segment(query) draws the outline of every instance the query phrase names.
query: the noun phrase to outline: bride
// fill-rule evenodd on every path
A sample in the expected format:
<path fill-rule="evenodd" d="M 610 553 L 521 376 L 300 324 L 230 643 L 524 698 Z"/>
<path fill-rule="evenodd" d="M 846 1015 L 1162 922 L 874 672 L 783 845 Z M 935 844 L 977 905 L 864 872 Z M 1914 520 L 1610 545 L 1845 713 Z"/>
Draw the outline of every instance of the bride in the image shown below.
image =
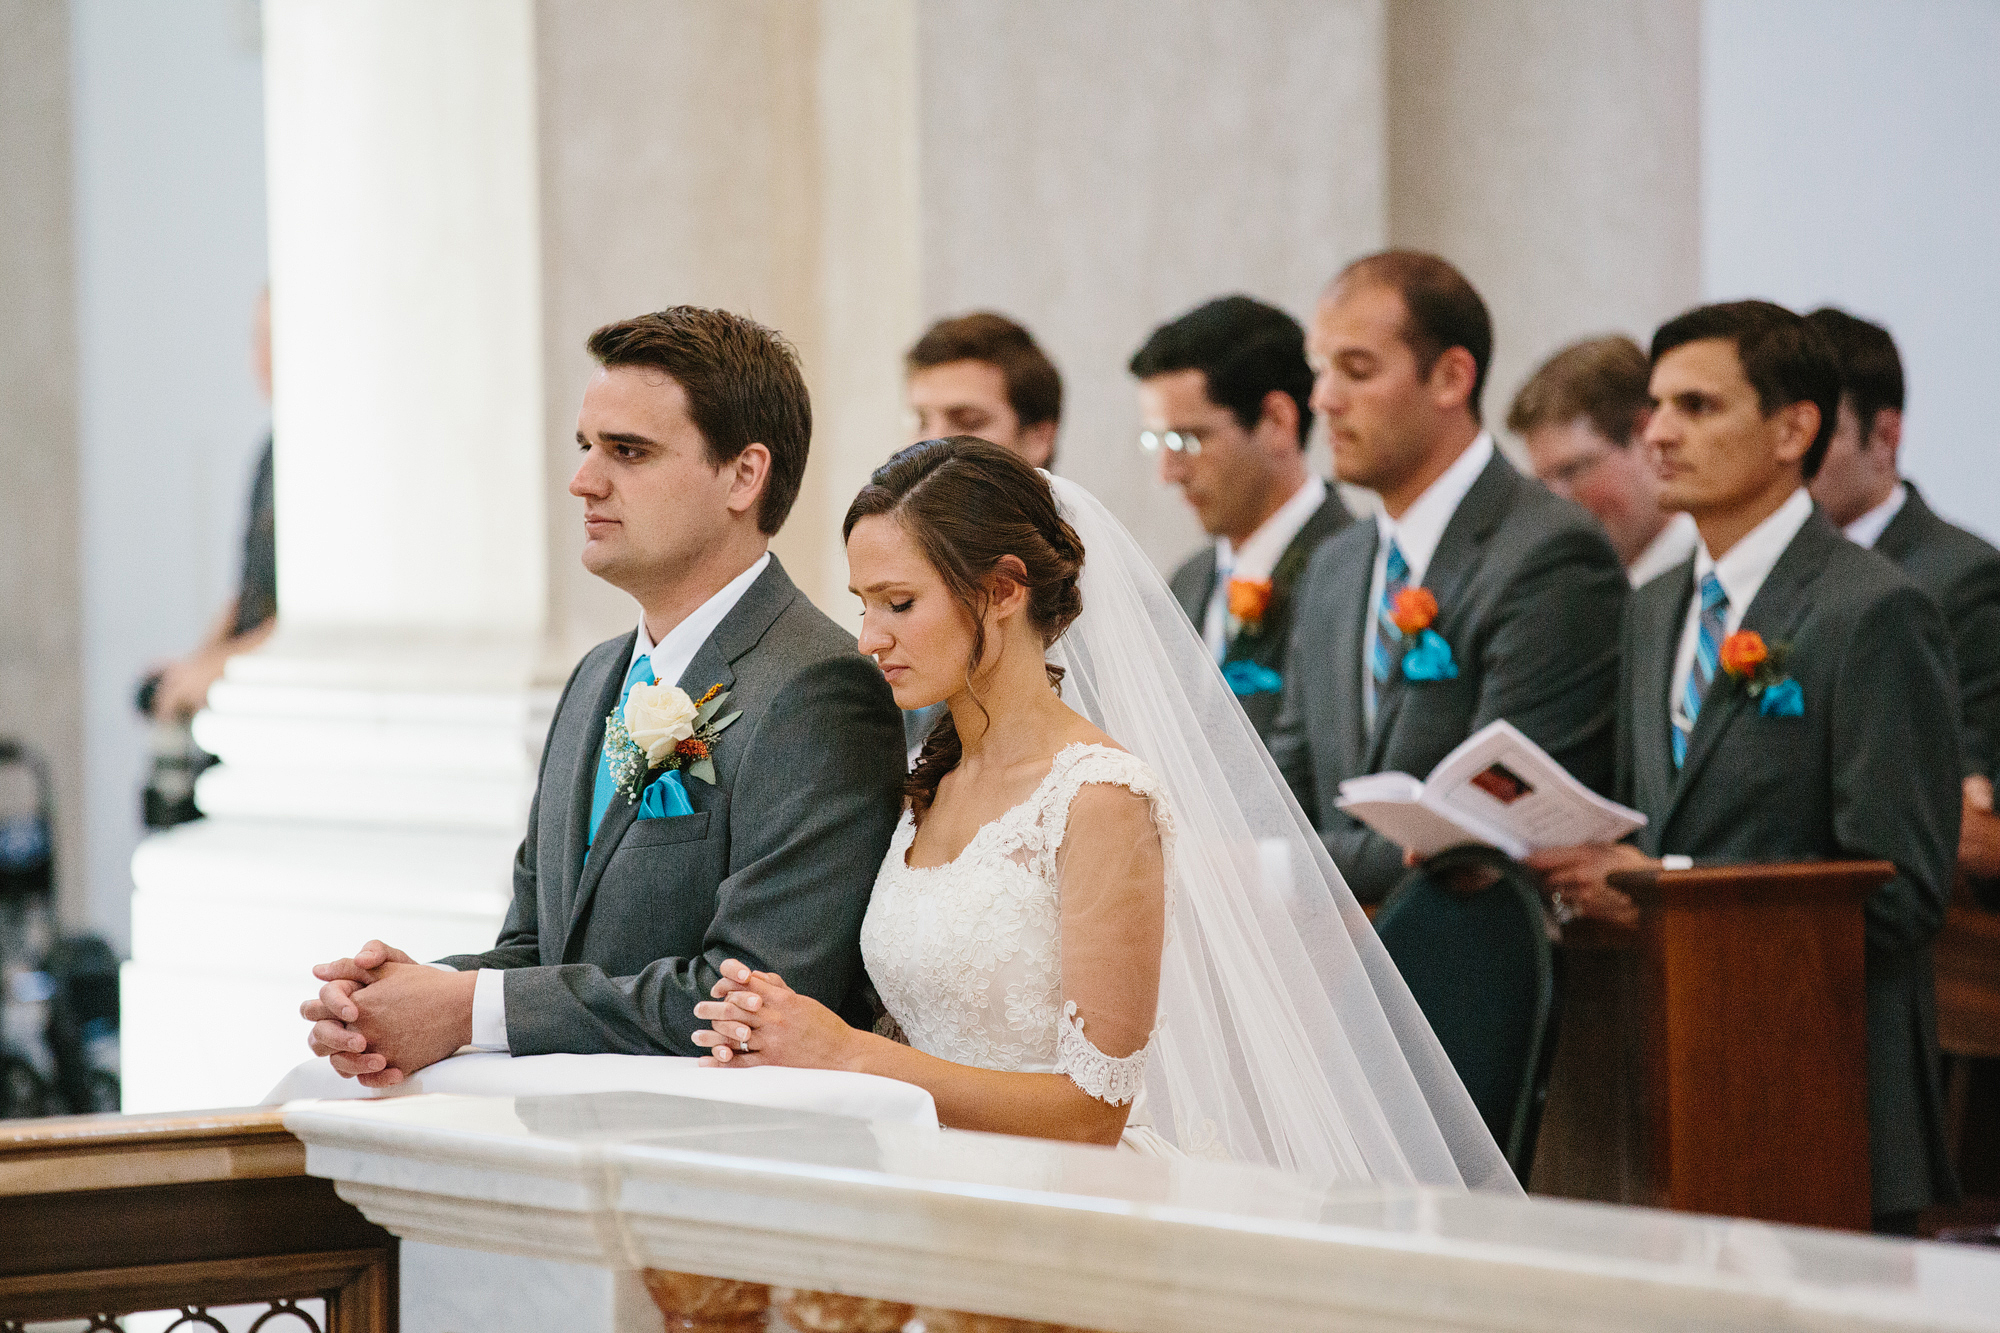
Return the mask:
<path fill-rule="evenodd" d="M 1008 451 L 968 436 L 912 445 L 877 471 L 849 508 L 844 527 L 852 587 L 864 604 L 860 649 L 876 658 L 903 709 L 947 703 L 907 782 L 905 812 L 879 873 L 860 937 L 865 965 L 898 1032 L 860 1032 L 774 975 L 729 962 L 711 1000 L 697 1006 L 706 1063 L 831 1068 L 878 1074 L 925 1087 L 946 1126 L 1267 1163 L 1324 1183 L 1357 1180 L 1515 1190 L 1519 1188 L 1397 973 L 1166 588 L 1126 531 L 1080 486 L 1034 471 Z"/>

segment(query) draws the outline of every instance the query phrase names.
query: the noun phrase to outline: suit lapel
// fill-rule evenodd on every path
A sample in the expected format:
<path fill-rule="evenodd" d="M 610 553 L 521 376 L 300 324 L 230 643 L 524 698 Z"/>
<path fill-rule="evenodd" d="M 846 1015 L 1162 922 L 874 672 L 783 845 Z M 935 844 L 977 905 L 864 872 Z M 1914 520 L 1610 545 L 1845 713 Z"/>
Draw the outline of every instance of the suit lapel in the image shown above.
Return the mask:
<path fill-rule="evenodd" d="M 1344 722 L 1337 737 L 1344 775 L 1355 776 L 1365 772 L 1363 762 L 1368 740 L 1360 671 L 1366 668 L 1364 657 L 1369 609 L 1368 600 L 1373 560 L 1380 543 L 1379 526 L 1370 520 L 1368 526 L 1376 535 L 1367 562 L 1352 565 L 1353 576 L 1335 583 L 1328 601 L 1334 629 L 1333 653 L 1326 667 L 1334 676 L 1330 693 L 1334 717 Z"/>
<path fill-rule="evenodd" d="M 1438 601 L 1440 622 L 1452 618 L 1462 587 L 1478 567 L 1484 545 L 1510 509 L 1518 476 L 1497 451 L 1455 509 L 1442 534 L 1420 585 L 1430 590 Z M 1366 771 L 1376 771 L 1384 761 L 1389 734 L 1408 690 L 1398 655 L 1392 655 L 1388 681 L 1378 690 L 1376 720 L 1369 747 Z M 1453 644 L 1455 656 L 1462 646 Z"/>
<path fill-rule="evenodd" d="M 590 814 L 594 793 L 596 774 L 603 744 L 606 719 L 617 706 L 636 642 L 636 631 L 624 640 L 621 651 L 609 661 L 604 679 L 590 695 L 592 711 L 586 719 L 585 743 L 577 757 L 572 778 L 567 847 L 568 853 L 562 877 L 571 887 L 570 900 L 574 906 L 585 866 Z"/>
<path fill-rule="evenodd" d="M 1923 535 L 1932 514 L 1914 486 L 1905 483 L 1907 491 L 1904 503 L 1882 532 L 1873 549 L 1888 558 L 1900 564 L 1906 559 Z"/>
<path fill-rule="evenodd" d="M 1777 561 L 1746 613 L 1738 631 L 1754 630 L 1770 645 L 1789 643 L 1811 606 L 1810 589 L 1834 544 L 1843 541 L 1816 509 Z M 1689 747 L 1668 812 L 1668 819 L 1677 811 L 1731 723 L 1751 702 L 1746 687 L 1720 670 L 1704 701 L 1689 741 Z"/>
<path fill-rule="evenodd" d="M 1645 613 L 1647 620 L 1635 626 L 1633 642 L 1635 660 L 1626 665 L 1632 677 L 1629 686 L 1633 717 L 1631 739 L 1637 791 L 1651 791 L 1671 802 L 1679 777 L 1672 758 L 1671 682 L 1681 634 L 1693 590 L 1693 558 L 1665 577 L 1675 579 L 1677 591 L 1672 597 L 1648 598 Z"/>
<path fill-rule="evenodd" d="M 1205 619 L 1208 605 L 1213 596 L 1217 579 L 1217 567 L 1213 544 L 1200 554 L 1199 577 L 1194 588 L 1189 590 L 1193 595 L 1191 600 L 1183 604 L 1184 611 L 1200 635 Z"/>
<path fill-rule="evenodd" d="M 769 565 L 706 639 L 676 683 L 697 700 L 712 685 L 720 683 L 726 690 L 734 683 L 733 663 L 755 646 L 798 593 L 774 554 Z M 636 823 L 638 803 L 614 796 L 582 867 L 563 950 L 566 962 L 609 862 L 626 832 Z M 624 679 L 622 669 L 615 674 L 611 696 L 600 711 L 594 733 L 601 749 L 604 718 L 615 704 Z M 583 784 L 583 820 L 587 821 L 596 760 L 594 748 Z M 629 662 L 629 648 L 621 662 Z"/>

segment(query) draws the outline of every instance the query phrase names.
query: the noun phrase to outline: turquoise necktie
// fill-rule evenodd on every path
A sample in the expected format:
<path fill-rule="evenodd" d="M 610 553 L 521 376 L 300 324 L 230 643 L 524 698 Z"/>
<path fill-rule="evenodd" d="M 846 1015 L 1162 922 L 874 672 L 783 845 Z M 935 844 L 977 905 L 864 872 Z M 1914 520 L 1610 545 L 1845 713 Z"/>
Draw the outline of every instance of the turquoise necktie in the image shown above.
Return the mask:
<path fill-rule="evenodd" d="M 1677 768 L 1684 765 L 1692 731 L 1718 667 L 1720 646 L 1724 638 L 1729 601 L 1726 592 L 1712 571 L 1704 577 L 1699 588 L 1701 603 L 1696 650 L 1683 691 L 1682 710 L 1686 723 L 1685 730 L 1676 718 L 1672 739 L 1673 757 Z"/>
<path fill-rule="evenodd" d="M 594 783 L 587 847 L 594 843 L 596 833 L 615 793 L 615 786 L 608 758 L 601 745 Z M 618 706 L 621 712 L 633 687 L 638 683 L 656 684 L 649 655 L 637 658 L 630 667 L 620 695 Z"/>
<path fill-rule="evenodd" d="M 1376 711 L 1379 688 L 1387 683 L 1393 671 L 1395 649 L 1400 646 L 1404 634 L 1392 619 L 1397 596 L 1409 587 L 1410 568 L 1398 544 L 1392 539 L 1386 553 L 1383 590 L 1372 620 L 1369 651 L 1369 669 L 1364 679 L 1364 705 L 1366 722 L 1372 727 Z"/>

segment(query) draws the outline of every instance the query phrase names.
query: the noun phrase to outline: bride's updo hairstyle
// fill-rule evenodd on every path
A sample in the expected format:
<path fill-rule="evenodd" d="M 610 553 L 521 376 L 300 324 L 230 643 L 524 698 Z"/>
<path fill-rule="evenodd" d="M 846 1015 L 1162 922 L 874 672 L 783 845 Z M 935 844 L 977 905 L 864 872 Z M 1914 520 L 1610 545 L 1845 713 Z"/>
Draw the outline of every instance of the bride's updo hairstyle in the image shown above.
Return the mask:
<path fill-rule="evenodd" d="M 923 441 L 901 451 L 875 472 L 851 504 L 843 523 L 843 542 L 861 519 L 888 514 L 911 536 L 971 621 L 974 639 L 965 670 L 968 687 L 986 646 L 983 617 L 992 593 L 992 575 L 1006 556 L 1018 559 L 1026 575 L 1006 574 L 1028 588 L 1027 615 L 1046 647 L 1054 643 L 1082 611 L 1079 579 L 1085 554 L 1077 534 L 1062 516 L 1046 478 L 1009 450 L 975 437 L 962 435 Z M 948 711 L 931 730 L 904 790 L 919 816 L 933 801 L 940 781 L 961 761 L 962 744 Z M 1050 663 L 1046 668 L 1052 685 L 1060 685 L 1063 669 Z"/>

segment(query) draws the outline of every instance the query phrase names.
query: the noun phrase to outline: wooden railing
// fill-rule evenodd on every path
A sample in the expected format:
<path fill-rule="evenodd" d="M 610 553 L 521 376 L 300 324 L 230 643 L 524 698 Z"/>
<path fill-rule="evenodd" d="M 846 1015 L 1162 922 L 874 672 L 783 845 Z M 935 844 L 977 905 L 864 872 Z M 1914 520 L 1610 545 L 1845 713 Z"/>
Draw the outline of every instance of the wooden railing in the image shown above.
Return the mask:
<path fill-rule="evenodd" d="M 262 1333 L 387 1333 L 395 1329 L 397 1240 L 338 1197 L 331 1182 L 305 1175 L 305 1150 L 272 1109 L 149 1116 L 82 1116 L 0 1123 L 0 1333 L 13 1333 L 32 1320 L 86 1320 L 93 1329 L 116 1329 L 118 1316 L 152 1310 L 182 1311 L 187 1327 L 221 1327 L 202 1320 L 211 1308 L 249 1304 L 267 1305 Z"/>

